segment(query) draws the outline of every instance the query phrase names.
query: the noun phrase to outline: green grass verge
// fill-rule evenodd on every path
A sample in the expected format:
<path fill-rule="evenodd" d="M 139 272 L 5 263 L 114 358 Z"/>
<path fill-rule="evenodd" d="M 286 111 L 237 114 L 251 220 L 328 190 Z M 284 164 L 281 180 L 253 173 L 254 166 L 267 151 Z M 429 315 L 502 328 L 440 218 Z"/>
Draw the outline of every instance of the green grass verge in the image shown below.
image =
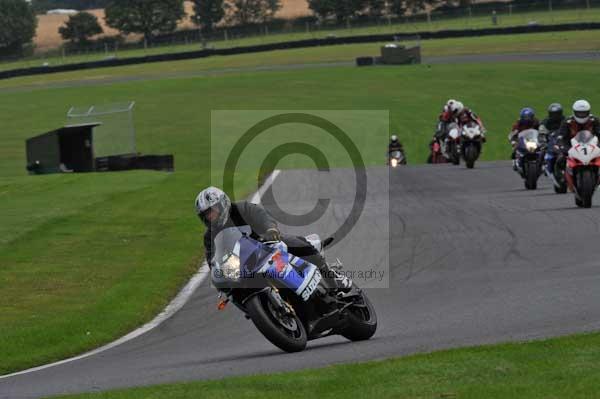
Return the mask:
<path fill-rule="evenodd" d="M 44 86 L 50 84 L 69 84 L 74 81 L 91 82 L 113 79 L 125 79 L 132 76 L 153 78 L 191 74 L 230 68 L 247 68 L 267 66 L 335 62 L 353 62 L 357 56 L 379 55 L 381 43 L 368 44 L 327 46 L 312 48 L 275 51 L 256 54 L 248 54 L 228 56 L 217 56 L 208 58 L 174 62 L 165 62 L 52 74 L 25 77 L 0 81 L 0 88 L 13 88 L 26 85 L 33 86 Z M 422 46 L 423 57 L 479 54 L 549 52 L 600 51 L 600 35 L 593 31 L 578 31 L 576 32 L 564 32 L 520 35 L 490 36 L 475 38 L 444 39 L 423 41 Z"/>
<path fill-rule="evenodd" d="M 467 13 L 463 16 L 458 17 L 439 18 L 434 16 L 431 22 L 410 22 L 396 23 L 391 25 L 383 24 L 374 26 L 334 29 L 326 29 L 309 32 L 283 33 L 267 35 L 259 35 L 245 38 L 212 42 L 211 46 L 218 48 L 228 48 L 316 38 L 324 38 L 330 35 L 341 37 L 347 36 L 377 34 L 407 33 L 422 31 L 436 31 L 450 29 L 476 29 L 493 27 L 490 15 L 477 15 L 469 17 Z M 63 58 L 59 56 L 47 56 L 39 55 L 19 61 L 0 63 L 0 71 L 26 67 L 40 66 L 47 62 L 51 65 L 59 65 L 72 63 L 96 61 L 104 59 L 108 56 L 115 56 L 123 58 L 201 50 L 200 43 L 190 44 L 167 45 L 114 52 L 104 52 L 73 55 Z M 600 8 L 560 10 L 556 9 L 551 12 L 544 10 L 524 12 L 519 12 L 518 6 L 513 6 L 513 11 L 509 14 L 508 5 L 502 9 L 498 8 L 498 27 L 522 26 L 534 21 L 540 24 L 553 24 L 600 21 Z"/>
<path fill-rule="evenodd" d="M 468 399 L 525 398 L 530 399 L 595 398 L 600 379 L 600 363 L 596 360 L 600 354 L 600 334 L 594 334 L 527 343 L 519 343 L 449 350 L 383 361 L 333 366 L 316 370 L 232 378 L 222 380 L 166 385 L 64 397 L 71 399 L 156 399 L 225 398 L 346 398 L 434 399 L 453 398 Z"/>
<path fill-rule="evenodd" d="M 213 77 L 131 82 L 82 88 L 43 89 L 13 93 L 0 98 L 2 117 L 0 156 L 0 234 L 0 374 L 77 354 L 115 338 L 154 316 L 194 270 L 201 253 L 201 229 L 191 207 L 195 193 L 210 180 L 208 140 L 210 109 L 320 109 L 391 110 L 391 125 L 405 143 L 410 163 L 422 162 L 440 106 L 450 96 L 460 98 L 482 115 L 490 131 L 484 160 L 504 158 L 508 151 L 505 142 L 506 132 L 520 107 L 529 105 L 542 110 L 551 100 L 568 104 L 581 96 L 600 106 L 598 62 L 575 63 L 542 63 L 389 67 L 360 69 L 348 67 L 265 73 L 237 73 Z M 64 114 L 71 105 L 124 101 L 137 100 L 138 149 L 144 153 L 175 153 L 177 173 L 171 174 L 148 172 L 42 176 L 25 176 L 24 139 L 59 126 L 64 120 Z M 253 190 L 257 165 L 239 173 L 239 193 Z M 364 152 L 367 164 L 381 164 L 384 148 L 373 146 Z M 371 133 L 363 130 L 352 137 L 358 143 L 368 142 Z M 303 158 L 289 162 L 288 166 L 313 166 Z M 225 130 L 221 135 L 223 146 L 235 139 Z M 263 161 L 261 148 L 253 150 L 257 161 Z M 288 133 L 303 138 L 302 128 Z"/>

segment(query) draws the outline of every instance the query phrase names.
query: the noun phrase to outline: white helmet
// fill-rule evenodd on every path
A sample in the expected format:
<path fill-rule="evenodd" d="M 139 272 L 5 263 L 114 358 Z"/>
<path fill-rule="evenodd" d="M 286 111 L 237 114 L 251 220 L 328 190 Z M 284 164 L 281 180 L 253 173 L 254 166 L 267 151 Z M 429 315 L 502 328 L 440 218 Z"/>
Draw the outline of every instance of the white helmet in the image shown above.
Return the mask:
<path fill-rule="evenodd" d="M 394 134 L 394 135 L 391 136 L 391 141 L 393 142 L 397 142 L 398 140 L 398 136 Z"/>
<path fill-rule="evenodd" d="M 231 206 L 231 202 L 228 196 L 220 189 L 213 187 L 209 187 L 200 192 L 196 198 L 195 205 L 196 213 L 207 227 L 223 227 L 229 218 L 229 214 Z M 208 211 L 212 209 L 215 210 L 219 213 L 217 219 L 212 221 L 208 220 Z"/>
<path fill-rule="evenodd" d="M 591 106 L 589 102 L 585 100 L 578 100 L 573 104 L 573 108 L 574 118 L 579 124 L 584 124 L 588 122 L 590 117 Z"/>
<path fill-rule="evenodd" d="M 460 114 L 463 110 L 464 109 L 464 105 L 459 101 L 454 101 L 454 103 L 452 104 L 450 104 L 450 109 L 453 114 L 456 115 Z"/>

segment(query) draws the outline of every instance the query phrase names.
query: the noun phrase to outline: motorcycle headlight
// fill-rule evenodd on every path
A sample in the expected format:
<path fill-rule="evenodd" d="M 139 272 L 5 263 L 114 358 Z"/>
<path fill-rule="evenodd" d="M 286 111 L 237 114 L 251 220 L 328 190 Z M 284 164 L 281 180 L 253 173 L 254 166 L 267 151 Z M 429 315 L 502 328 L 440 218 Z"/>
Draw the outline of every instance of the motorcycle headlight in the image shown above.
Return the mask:
<path fill-rule="evenodd" d="M 231 255 L 226 261 L 221 264 L 219 268 L 223 277 L 229 279 L 235 280 L 240 278 L 241 273 L 240 272 L 240 258 L 236 255 Z"/>
<path fill-rule="evenodd" d="M 398 162 L 398 160 L 394 158 L 391 161 L 391 166 L 395 168 L 397 166 Z"/>
<path fill-rule="evenodd" d="M 526 149 L 530 152 L 534 152 L 537 150 L 538 146 L 538 145 L 536 142 L 532 141 L 528 141 L 525 143 Z"/>

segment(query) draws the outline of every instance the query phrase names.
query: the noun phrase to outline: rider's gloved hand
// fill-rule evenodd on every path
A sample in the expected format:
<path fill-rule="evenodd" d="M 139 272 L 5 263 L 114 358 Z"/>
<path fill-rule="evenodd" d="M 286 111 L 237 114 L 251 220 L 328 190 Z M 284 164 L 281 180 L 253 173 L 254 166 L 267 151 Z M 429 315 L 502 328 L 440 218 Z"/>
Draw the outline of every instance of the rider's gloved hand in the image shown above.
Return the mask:
<path fill-rule="evenodd" d="M 277 228 L 271 228 L 267 230 L 263 236 L 264 241 L 281 241 L 281 234 Z"/>

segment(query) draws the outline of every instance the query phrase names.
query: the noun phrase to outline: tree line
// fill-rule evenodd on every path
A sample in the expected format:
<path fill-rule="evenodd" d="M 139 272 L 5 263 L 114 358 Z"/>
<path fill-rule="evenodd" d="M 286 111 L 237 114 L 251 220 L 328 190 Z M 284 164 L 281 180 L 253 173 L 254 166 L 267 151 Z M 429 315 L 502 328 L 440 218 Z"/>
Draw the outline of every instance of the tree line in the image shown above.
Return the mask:
<path fill-rule="evenodd" d="M 37 26 L 37 19 L 34 13 L 56 8 L 71 8 L 81 10 L 92 8 L 104 8 L 106 24 L 126 35 L 133 33 L 143 35 L 145 41 L 151 42 L 155 36 L 174 32 L 179 23 L 186 15 L 184 8 L 184 0 L 31 0 L 0 0 L 0 55 L 22 55 L 25 48 L 30 48 Z M 320 22 L 335 21 L 339 23 L 357 18 L 368 17 L 403 16 L 441 7 L 445 8 L 470 6 L 472 0 L 307 0 L 309 7 Z M 190 19 L 205 33 L 211 33 L 219 23 L 231 25 L 266 24 L 273 20 L 277 11 L 281 8 L 281 0 L 193 0 L 193 12 Z M 86 12 L 80 12 L 69 17 L 65 24 L 58 29 L 61 36 L 75 45 L 85 44 L 94 36 L 104 32 L 96 16 Z M 512 0 L 514 4 L 529 2 L 537 0 Z M 554 0 L 557 3 L 572 0 Z"/>
<path fill-rule="evenodd" d="M 61 8 L 83 10 L 93 8 L 104 8 L 106 24 L 126 35 L 131 33 L 142 34 L 147 42 L 157 35 L 174 32 L 179 22 L 185 17 L 184 0 L 34 0 L 30 2 L 23 0 L 0 0 L 0 55 L 22 55 L 26 47 L 30 47 L 36 31 L 37 23 L 36 13 L 44 12 L 50 9 Z M 242 25 L 269 22 L 281 7 L 281 0 L 193 0 L 194 11 L 191 20 L 205 32 L 211 32 L 217 23 L 222 21 L 234 25 Z M 63 38 L 74 44 L 86 43 L 92 37 L 104 32 L 96 16 L 85 11 L 77 14 L 71 15 L 64 25 L 59 28 L 59 32 Z"/>

